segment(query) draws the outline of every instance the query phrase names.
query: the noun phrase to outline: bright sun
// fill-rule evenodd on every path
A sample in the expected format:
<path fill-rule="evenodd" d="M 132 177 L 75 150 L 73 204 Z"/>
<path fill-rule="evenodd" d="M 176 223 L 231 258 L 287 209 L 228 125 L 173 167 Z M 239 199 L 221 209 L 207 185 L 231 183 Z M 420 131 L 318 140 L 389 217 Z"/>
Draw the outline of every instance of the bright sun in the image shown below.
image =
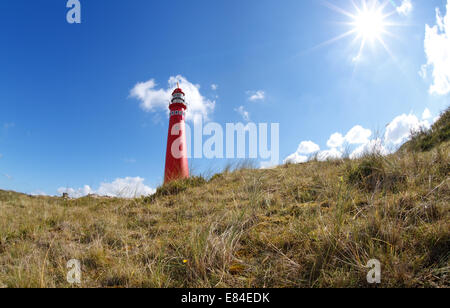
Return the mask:
<path fill-rule="evenodd" d="M 354 19 L 354 23 L 353 24 L 358 35 L 358 36 L 364 40 L 369 40 L 373 41 L 375 39 L 381 39 L 381 35 L 382 35 L 385 29 L 385 18 L 380 10 L 365 10 L 360 12 Z"/>
<path fill-rule="evenodd" d="M 359 42 L 359 49 L 358 53 L 354 58 L 355 61 L 360 60 L 365 47 L 369 42 L 373 47 L 375 43 L 381 44 L 382 47 L 394 58 L 387 45 L 384 40 L 385 35 L 393 36 L 388 30 L 389 27 L 398 25 L 388 21 L 388 18 L 396 13 L 396 8 L 393 2 L 388 0 L 353 0 L 348 2 L 353 4 L 355 12 L 350 12 L 335 5 L 326 0 L 324 0 L 324 4 L 335 11 L 344 15 L 350 19 L 349 22 L 343 23 L 349 25 L 350 27 L 349 31 L 321 44 L 322 45 L 329 44 L 352 35 L 355 36 L 354 42 Z M 390 2 L 394 7 L 394 9 L 387 13 L 385 11 Z"/>

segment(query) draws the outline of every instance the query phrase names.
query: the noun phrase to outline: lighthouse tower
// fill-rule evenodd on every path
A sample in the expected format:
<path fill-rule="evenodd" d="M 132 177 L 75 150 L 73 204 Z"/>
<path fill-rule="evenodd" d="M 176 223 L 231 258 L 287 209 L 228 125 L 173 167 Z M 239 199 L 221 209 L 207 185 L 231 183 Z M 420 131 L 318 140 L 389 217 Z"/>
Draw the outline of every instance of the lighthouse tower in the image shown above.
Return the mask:
<path fill-rule="evenodd" d="M 164 182 L 167 183 L 174 180 L 181 179 L 189 177 L 189 171 L 187 155 L 185 120 L 187 106 L 185 100 L 185 94 L 177 83 L 177 87 L 172 94 L 172 98 L 169 106 L 170 112 L 170 118 L 168 136 L 166 155 L 165 176 Z"/>

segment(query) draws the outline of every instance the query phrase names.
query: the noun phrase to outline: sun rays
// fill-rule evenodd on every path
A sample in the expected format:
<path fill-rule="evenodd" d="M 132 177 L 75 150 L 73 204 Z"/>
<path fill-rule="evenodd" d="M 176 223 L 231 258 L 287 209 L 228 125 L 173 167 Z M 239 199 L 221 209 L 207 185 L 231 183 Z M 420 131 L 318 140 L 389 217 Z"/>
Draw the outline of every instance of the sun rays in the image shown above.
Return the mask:
<path fill-rule="evenodd" d="M 353 42 L 358 43 L 357 53 L 353 59 L 356 63 L 360 60 L 367 45 L 373 46 L 376 44 L 380 44 L 393 59 L 392 53 L 390 50 L 384 39 L 385 36 L 393 36 L 391 32 L 389 32 L 389 28 L 396 25 L 394 22 L 389 21 L 389 17 L 396 13 L 395 4 L 390 0 L 381 1 L 377 0 L 361 0 L 357 2 L 352 0 L 348 2 L 354 5 L 351 12 L 326 1 L 323 3 L 329 8 L 349 18 L 349 21 L 344 23 L 349 26 L 350 29 L 346 32 L 335 37 L 319 45 L 321 46 L 336 42 L 346 37 L 353 36 L 354 38 Z M 388 3 L 395 7 L 393 10 L 388 12 Z"/>

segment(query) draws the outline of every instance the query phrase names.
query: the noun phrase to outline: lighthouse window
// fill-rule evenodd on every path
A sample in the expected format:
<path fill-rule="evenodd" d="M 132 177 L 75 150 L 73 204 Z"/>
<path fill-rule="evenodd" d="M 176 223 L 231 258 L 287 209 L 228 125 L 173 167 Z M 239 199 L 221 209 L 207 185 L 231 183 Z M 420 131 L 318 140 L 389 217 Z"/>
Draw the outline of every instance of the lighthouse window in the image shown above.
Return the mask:
<path fill-rule="evenodd" d="M 175 111 L 175 115 L 178 115 L 178 111 Z"/>

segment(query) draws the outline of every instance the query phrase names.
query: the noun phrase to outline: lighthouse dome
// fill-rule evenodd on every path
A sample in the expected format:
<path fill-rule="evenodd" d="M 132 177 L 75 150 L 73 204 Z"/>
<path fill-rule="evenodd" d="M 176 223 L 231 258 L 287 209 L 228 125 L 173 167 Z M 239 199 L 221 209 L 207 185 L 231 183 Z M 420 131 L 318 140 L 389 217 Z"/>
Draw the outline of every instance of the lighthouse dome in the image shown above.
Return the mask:
<path fill-rule="evenodd" d="M 177 88 L 173 91 L 172 95 L 178 94 L 182 94 L 185 95 L 185 93 L 180 89 L 182 88 Z"/>

